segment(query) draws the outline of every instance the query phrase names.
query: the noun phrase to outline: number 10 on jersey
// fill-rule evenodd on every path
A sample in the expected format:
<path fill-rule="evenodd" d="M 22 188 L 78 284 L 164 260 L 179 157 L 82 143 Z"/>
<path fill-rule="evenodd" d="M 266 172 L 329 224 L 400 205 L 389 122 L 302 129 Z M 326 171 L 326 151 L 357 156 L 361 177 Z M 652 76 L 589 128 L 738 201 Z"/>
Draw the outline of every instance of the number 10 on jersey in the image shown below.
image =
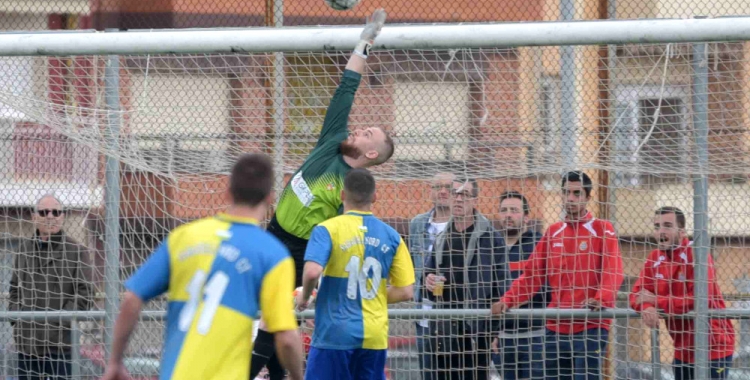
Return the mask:
<path fill-rule="evenodd" d="M 377 297 L 378 292 L 382 278 L 382 266 L 380 262 L 373 257 L 369 257 L 365 258 L 364 263 L 360 269 L 360 264 L 361 260 L 359 256 L 351 256 L 349 261 L 344 270 L 348 273 L 347 292 L 347 298 L 354 300 L 357 298 L 357 293 L 358 289 L 363 299 L 371 300 Z M 373 275 L 371 281 L 372 287 L 368 288 L 369 273 L 372 269 Z"/>

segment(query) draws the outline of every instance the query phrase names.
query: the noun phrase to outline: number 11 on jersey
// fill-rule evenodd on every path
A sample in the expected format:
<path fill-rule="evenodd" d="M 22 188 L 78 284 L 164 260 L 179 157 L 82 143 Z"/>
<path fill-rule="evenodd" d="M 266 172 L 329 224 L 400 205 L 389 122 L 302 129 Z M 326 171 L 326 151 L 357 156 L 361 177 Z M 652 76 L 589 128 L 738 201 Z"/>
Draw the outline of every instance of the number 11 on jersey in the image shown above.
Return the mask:
<path fill-rule="evenodd" d="M 197 270 L 193 276 L 186 289 L 189 295 L 189 299 L 180 312 L 178 326 L 180 331 L 186 332 L 191 326 L 197 310 L 201 301 L 203 301 L 203 308 L 196 327 L 198 333 L 205 336 L 209 331 L 214 317 L 223 297 L 229 282 L 229 276 L 225 273 L 221 271 L 217 271 L 205 285 L 206 273 L 201 270 Z M 205 293 L 205 299 L 202 298 Z"/>

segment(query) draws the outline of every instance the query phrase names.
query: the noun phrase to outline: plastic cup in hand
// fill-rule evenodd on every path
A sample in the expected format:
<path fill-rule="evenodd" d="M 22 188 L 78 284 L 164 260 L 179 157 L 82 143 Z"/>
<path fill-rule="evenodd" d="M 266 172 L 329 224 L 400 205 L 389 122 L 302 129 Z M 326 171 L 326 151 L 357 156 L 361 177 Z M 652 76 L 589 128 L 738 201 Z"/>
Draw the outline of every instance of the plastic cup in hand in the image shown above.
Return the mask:
<path fill-rule="evenodd" d="M 433 294 L 433 296 L 438 297 L 442 297 L 443 295 L 444 289 L 444 285 L 445 277 L 441 276 L 436 276 L 434 283 Z"/>

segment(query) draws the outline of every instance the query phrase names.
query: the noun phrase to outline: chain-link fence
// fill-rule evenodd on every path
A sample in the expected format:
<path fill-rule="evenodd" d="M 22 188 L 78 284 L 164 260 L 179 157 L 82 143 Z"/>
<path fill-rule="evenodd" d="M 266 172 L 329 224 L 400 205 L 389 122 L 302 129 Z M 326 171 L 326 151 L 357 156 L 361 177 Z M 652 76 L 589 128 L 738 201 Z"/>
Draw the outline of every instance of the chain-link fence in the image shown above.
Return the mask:
<path fill-rule="evenodd" d="M 531 206 L 522 228 L 541 233 L 561 219 L 560 173 L 575 168 L 584 169 L 595 181 L 588 211 L 613 223 L 625 267 L 617 308 L 629 308 L 627 296 L 657 241 L 653 237 L 654 210 L 672 205 L 686 212 L 688 233 L 708 231 L 711 240 L 700 247 L 711 249 L 718 284 L 730 309 L 747 309 L 748 202 L 750 95 L 750 64 L 747 41 L 701 44 L 704 51 L 699 57 L 691 44 L 664 44 L 379 51 L 370 58 L 350 118 L 350 128 L 379 126 L 393 134 L 398 147 L 392 161 L 374 170 L 379 179 L 375 214 L 397 229 L 411 245 L 424 236 L 413 236 L 408 224 L 418 215 L 439 207 L 450 209 L 452 197 L 432 181 L 442 171 L 477 179 L 478 195 L 473 206 L 501 231 L 508 229 L 498 201 L 503 190 L 523 192 Z M 243 152 L 263 151 L 276 157 L 286 182 L 314 147 L 328 106 L 348 58 L 349 52 L 295 52 L 282 55 L 265 54 L 8 57 L 0 59 L 0 135 L 3 249 L 0 253 L 3 297 L 0 312 L 12 305 L 11 279 L 17 274 L 16 290 L 38 299 L 40 290 L 52 292 L 51 282 L 63 287 L 89 270 L 91 310 L 105 311 L 107 295 L 121 290 L 113 275 L 125 280 L 174 226 L 221 211 L 226 172 L 233 159 Z M 273 2 L 229 1 L 212 3 L 179 1 L 130 2 L 126 1 L 7 2 L 0 17 L 0 30 L 127 29 L 360 24 L 373 9 L 382 6 L 389 11 L 389 23 L 592 20 L 597 19 L 714 17 L 746 14 L 750 9 L 744 2 L 598 1 L 482 1 L 469 5 L 457 2 L 364 2 L 351 11 L 335 12 L 321 2 L 286 1 Z M 603 373 L 609 378 L 655 378 L 650 334 L 639 318 L 617 318 L 610 333 Z M 64 223 L 62 230 L 84 248 L 74 261 L 77 271 L 57 276 L 33 277 L 39 266 L 19 268 L 18 257 L 40 259 L 34 237 L 48 218 Z M 417 321 L 398 318 L 391 322 L 388 374 L 391 379 L 416 379 L 430 370 L 420 369 Z M 94 378 L 103 370 L 107 332 L 104 322 L 88 320 L 73 328 L 75 375 Z M 160 316 L 149 315 L 133 337 L 128 354 L 130 371 L 144 378 L 157 377 L 164 325 Z M 12 334 L 19 324 L 0 323 L 1 376 L 15 377 L 21 346 Z M 709 177 L 708 229 L 695 229 L 693 189 L 695 174 Z M 746 321 L 733 321 L 737 334 L 732 378 L 749 378 Z M 706 106 L 708 166 L 699 161 L 695 107 Z M 107 156 L 118 170 L 118 212 L 106 206 Z M 662 323 L 659 353 L 666 379 L 674 356 L 673 342 Z M 114 107 L 122 122 L 116 146 L 108 139 Z M 66 212 L 58 217 L 50 211 L 58 206 L 38 203 L 45 194 L 52 192 Z M 107 63 L 117 62 L 118 88 L 107 87 Z M 705 71 L 707 91 L 696 91 L 696 61 Z M 53 303 L 23 304 L 22 310 L 51 310 Z M 52 330 L 57 320 L 44 316 L 37 330 Z M 446 321 L 487 320 L 477 316 L 438 318 Z M 167 310 L 162 299 L 147 306 L 152 311 Z M 37 344 L 52 339 L 35 335 L 25 340 Z M 48 255 L 55 247 L 42 245 Z"/>

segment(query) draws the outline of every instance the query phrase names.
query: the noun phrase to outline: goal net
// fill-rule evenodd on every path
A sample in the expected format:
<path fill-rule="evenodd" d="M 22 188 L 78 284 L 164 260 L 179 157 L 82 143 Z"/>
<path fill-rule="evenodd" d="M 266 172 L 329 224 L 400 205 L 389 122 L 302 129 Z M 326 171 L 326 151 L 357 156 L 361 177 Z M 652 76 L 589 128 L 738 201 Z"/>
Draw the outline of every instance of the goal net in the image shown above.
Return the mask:
<path fill-rule="evenodd" d="M 349 119 L 350 129 L 377 126 L 391 132 L 397 148 L 391 161 L 373 169 L 379 183 L 374 214 L 398 230 L 410 244 L 419 275 L 425 257 L 434 257 L 421 242 L 430 241 L 430 218 L 413 219 L 434 209 L 447 210 L 459 199 L 485 217 L 503 237 L 509 226 L 500 213 L 500 193 L 517 190 L 528 199 L 529 211 L 519 228 L 540 234 L 563 219 L 562 174 L 581 169 L 594 180 L 587 211 L 613 224 L 624 268 L 607 308 L 623 313 L 601 337 L 601 370 L 606 378 L 656 378 L 656 370 L 668 377 L 677 351 L 664 323 L 655 346 L 650 331 L 630 309 L 628 296 L 656 243 L 653 236 L 655 210 L 668 205 L 685 212 L 687 234 L 694 237 L 694 184 L 698 178 L 708 177 L 708 241 L 702 241 L 711 252 L 715 278 L 728 309 L 740 314 L 747 309 L 750 214 L 750 63 L 748 42 L 720 41 L 700 45 L 702 54 L 696 57 L 696 45 L 683 43 L 422 50 L 377 50 L 369 59 Z M 297 52 L 280 53 L 27 57 L 0 57 L 0 189 L 0 200 L 6 209 L 1 225 L 4 247 L 0 272 L 8 280 L 40 222 L 37 202 L 44 194 L 53 194 L 65 209 L 63 231 L 88 249 L 81 267 L 90 268 L 92 310 L 105 310 L 105 291 L 114 271 L 107 267 L 105 232 L 107 225 L 105 198 L 107 158 L 116 159 L 119 201 L 116 227 L 119 246 L 118 282 L 126 280 L 175 226 L 223 210 L 228 169 L 241 153 L 264 152 L 273 157 L 278 173 L 277 194 L 315 146 L 329 102 L 338 84 L 350 52 Z M 463 273 L 452 241 L 443 257 L 446 299 L 392 306 L 411 311 L 452 309 L 453 317 L 391 318 L 387 374 L 390 379 L 421 379 L 423 375 L 441 373 L 440 365 L 500 378 L 506 364 L 516 361 L 521 371 L 533 365 L 532 344 L 545 335 L 540 326 L 521 332 L 497 330 L 489 317 L 470 310 L 489 308 L 489 301 L 505 292 L 525 264 L 513 262 L 507 246 L 487 248 L 482 237 L 475 255 L 504 262 L 492 268 L 504 280 L 479 274 L 487 263 L 467 265 L 481 268 Z M 131 374 L 144 377 L 157 376 L 165 322 L 152 313 L 137 327 L 125 361 Z M 77 322 L 75 374 L 87 378 L 102 373 L 108 332 L 100 318 Z M 613 252 L 605 252 L 591 263 L 573 260 L 541 272 L 551 288 L 596 288 L 618 269 L 596 267 Z M 737 331 L 732 375 L 750 379 L 747 322 L 734 318 L 730 322 Z M 9 323 L 0 325 L 1 375 L 13 377 L 19 344 Z M 476 196 L 455 196 L 434 179 L 443 172 L 476 181 Z M 572 243 L 578 251 L 595 253 L 607 238 L 594 231 Z M 559 309 L 583 309 L 581 294 L 574 301 L 557 300 Z M 559 358 L 579 358 L 577 343 L 565 349 L 560 342 Z M 49 316 L 36 322 L 36 330 L 54 329 L 58 321 Z M 565 325 L 564 311 L 547 310 L 549 319 Z M 166 299 L 148 303 L 148 310 L 166 311 Z M 45 346 L 38 333 L 24 340 L 24 345 Z M 50 305 L 31 304 L 20 302 L 20 309 L 42 311 Z M 580 314 L 575 323 L 596 323 L 595 314 Z M 15 290 L 28 296 L 33 284 L 22 281 Z M 504 319 L 529 322 L 523 311 Z M 107 84 L 113 71 L 120 85 L 114 89 Z M 437 354 L 426 347 L 443 338 Z M 705 78 L 707 91 L 698 92 L 695 85 Z M 576 369 L 592 373 L 600 369 L 585 365 Z M 20 278 L 37 278 L 30 268 Z M 701 128 L 709 129 L 703 146 Z M 705 109 L 705 123 L 695 114 Z M 106 72 L 115 61 L 120 69 Z"/>

